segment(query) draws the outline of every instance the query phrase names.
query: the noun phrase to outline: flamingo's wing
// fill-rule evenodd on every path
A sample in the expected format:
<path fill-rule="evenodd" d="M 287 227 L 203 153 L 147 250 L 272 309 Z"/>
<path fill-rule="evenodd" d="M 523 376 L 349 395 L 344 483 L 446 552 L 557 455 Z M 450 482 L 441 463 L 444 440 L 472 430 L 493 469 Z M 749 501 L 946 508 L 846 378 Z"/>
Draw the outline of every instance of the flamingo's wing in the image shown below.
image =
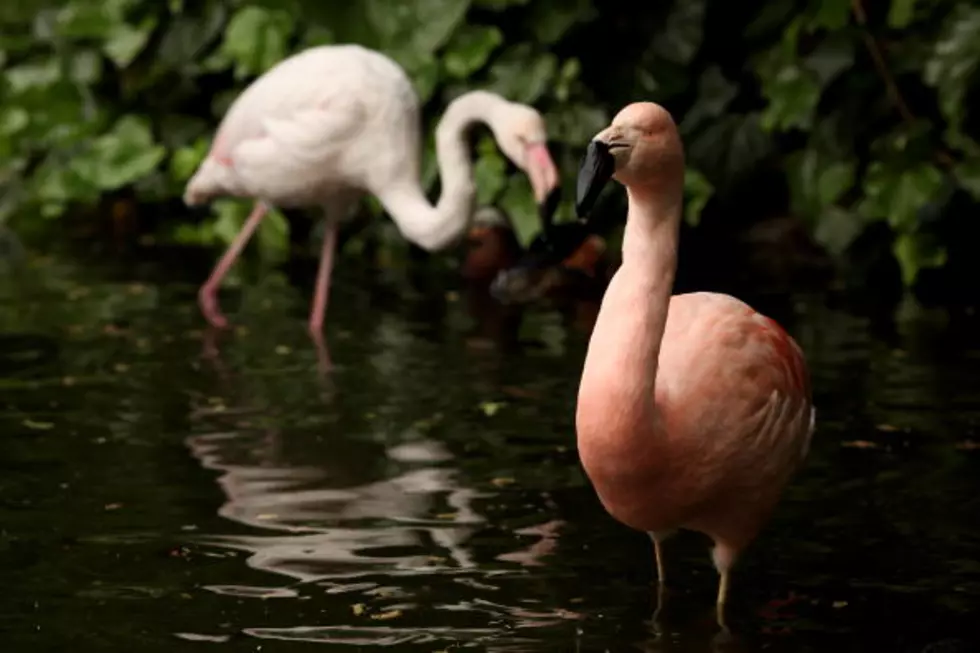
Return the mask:
<path fill-rule="evenodd" d="M 351 97 L 342 102 L 333 101 L 327 106 L 300 109 L 284 116 L 267 117 L 261 120 L 261 135 L 243 140 L 233 148 L 230 154 L 231 164 L 238 179 L 254 195 L 282 204 L 311 201 L 327 185 L 347 182 L 343 175 L 342 164 L 344 152 L 355 144 L 364 127 L 367 114 L 366 107 L 359 99 Z"/>

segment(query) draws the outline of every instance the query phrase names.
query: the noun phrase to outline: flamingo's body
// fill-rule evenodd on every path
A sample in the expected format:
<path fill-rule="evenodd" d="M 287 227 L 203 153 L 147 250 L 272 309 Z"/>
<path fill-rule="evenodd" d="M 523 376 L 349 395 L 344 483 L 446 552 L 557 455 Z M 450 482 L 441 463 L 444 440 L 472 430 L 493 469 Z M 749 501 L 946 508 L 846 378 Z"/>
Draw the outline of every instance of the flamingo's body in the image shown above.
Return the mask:
<path fill-rule="evenodd" d="M 215 300 L 218 286 L 271 205 L 294 207 L 318 205 L 324 208 L 327 220 L 310 329 L 319 332 L 325 313 L 337 226 L 365 192 L 379 199 L 407 239 L 429 251 L 441 250 L 464 233 L 476 194 L 464 132 L 475 122 L 487 122 L 505 154 L 529 175 L 539 204 L 557 186 L 557 175 L 547 149 L 544 121 L 533 108 L 509 102 L 495 94 L 479 91 L 464 94 L 451 103 L 437 129 L 436 142 L 443 192 L 436 207 L 430 204 L 420 183 L 421 144 L 419 99 L 408 77 L 396 63 L 382 54 L 356 45 L 317 46 L 285 59 L 252 83 L 230 107 L 218 130 L 210 152 L 186 187 L 185 202 L 189 205 L 203 204 L 218 196 L 254 197 L 258 202 L 246 224 L 199 293 L 203 313 L 214 325 L 225 325 Z"/>
<path fill-rule="evenodd" d="M 773 510 L 785 485 L 807 454 L 815 420 L 809 377 L 803 354 L 793 339 L 778 324 L 729 295 L 702 292 L 671 296 L 683 197 L 683 149 L 674 123 L 667 111 L 650 102 L 627 106 L 591 143 L 579 179 L 579 212 L 587 212 L 606 179 L 613 177 L 626 187 L 630 199 L 621 266 L 610 282 L 592 335 L 579 390 L 576 421 L 580 460 L 606 510 L 624 524 L 649 533 L 655 542 L 659 581 L 664 582 L 660 542 L 679 527 L 699 531 L 714 539 L 713 559 L 721 577 L 718 599 L 719 621 L 723 618 L 730 569 L 741 551 L 753 540 Z"/>

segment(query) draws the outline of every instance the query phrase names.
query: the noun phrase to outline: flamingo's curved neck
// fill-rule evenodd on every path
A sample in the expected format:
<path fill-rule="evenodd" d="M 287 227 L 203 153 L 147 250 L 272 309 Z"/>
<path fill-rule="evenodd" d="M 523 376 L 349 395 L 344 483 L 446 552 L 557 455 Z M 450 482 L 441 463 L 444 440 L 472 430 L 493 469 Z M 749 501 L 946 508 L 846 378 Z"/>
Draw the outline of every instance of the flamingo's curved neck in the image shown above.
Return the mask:
<path fill-rule="evenodd" d="M 603 300 L 590 342 L 579 393 L 579 414 L 580 437 L 615 439 L 617 448 L 637 454 L 656 444 L 658 417 L 655 402 L 655 386 L 661 342 L 663 338 L 676 268 L 681 201 L 646 189 L 628 189 L 630 207 L 624 235 L 622 264 L 612 279 Z M 589 428 L 588 410 L 606 414 L 596 418 L 595 428 Z"/>
<path fill-rule="evenodd" d="M 473 167 L 467 147 L 466 134 L 469 128 L 477 122 L 491 123 L 496 108 L 502 100 L 486 92 L 475 91 L 460 96 L 449 105 L 436 130 L 436 149 L 442 190 L 437 204 L 433 207 L 425 196 L 424 191 L 417 179 L 385 189 L 378 197 L 407 239 L 429 251 L 440 250 L 461 237 L 470 220 L 476 191 L 473 179 Z"/>

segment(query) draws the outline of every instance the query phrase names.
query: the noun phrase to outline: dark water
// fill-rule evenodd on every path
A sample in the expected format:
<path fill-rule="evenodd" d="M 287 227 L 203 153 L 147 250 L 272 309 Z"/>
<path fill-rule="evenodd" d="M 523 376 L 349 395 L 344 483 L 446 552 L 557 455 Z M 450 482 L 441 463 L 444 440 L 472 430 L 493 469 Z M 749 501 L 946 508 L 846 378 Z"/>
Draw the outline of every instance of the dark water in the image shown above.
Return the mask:
<path fill-rule="evenodd" d="M 652 554 L 648 538 L 618 525 L 603 513 L 577 466 L 572 409 L 587 337 L 548 310 L 527 314 L 517 334 L 521 346 L 502 350 L 478 341 L 463 301 L 435 301 L 399 288 L 364 290 L 357 272 L 339 270 L 327 332 L 336 369 L 323 381 L 303 323 L 309 296 L 272 274 L 223 300 L 239 330 L 216 341 L 217 355 L 209 356 L 193 293 L 203 271 L 148 264 L 136 268 L 34 259 L 27 270 L 7 271 L 2 284 L 0 491 L 0 648 L 4 651 L 270 651 L 391 649 L 401 651 L 918 651 L 942 639 L 971 639 L 980 601 L 980 350 L 970 328 L 954 328 L 939 315 L 906 310 L 893 329 L 874 330 L 866 319 L 826 308 L 820 299 L 796 301 L 786 323 L 808 353 L 820 412 L 812 455 L 769 527 L 737 567 L 730 617 L 734 640 L 719 642 L 713 620 L 715 577 L 704 538 L 682 534 L 666 546 L 673 589 L 658 625 L 653 625 Z"/>

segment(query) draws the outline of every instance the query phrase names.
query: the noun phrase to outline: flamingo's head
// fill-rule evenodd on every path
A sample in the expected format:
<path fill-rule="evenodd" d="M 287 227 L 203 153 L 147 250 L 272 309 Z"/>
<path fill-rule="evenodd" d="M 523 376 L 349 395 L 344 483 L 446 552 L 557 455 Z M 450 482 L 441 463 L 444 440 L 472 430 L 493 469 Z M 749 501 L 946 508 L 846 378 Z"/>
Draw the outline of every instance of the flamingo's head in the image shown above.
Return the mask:
<path fill-rule="evenodd" d="M 505 102 L 496 109 L 490 125 L 499 146 L 503 152 L 516 166 L 527 174 L 537 203 L 541 207 L 552 204 L 552 199 L 559 184 L 558 172 L 547 147 L 547 130 L 542 115 L 532 107 L 514 102 Z"/>
<path fill-rule="evenodd" d="M 576 210 L 581 217 L 590 212 L 603 188 L 611 177 L 629 188 L 631 192 L 661 194 L 683 186 L 678 184 L 678 177 L 684 175 L 684 154 L 679 134 L 671 115 L 662 107 L 652 102 L 641 102 L 628 105 L 617 114 L 611 125 L 597 134 L 588 145 L 577 179 Z"/>

